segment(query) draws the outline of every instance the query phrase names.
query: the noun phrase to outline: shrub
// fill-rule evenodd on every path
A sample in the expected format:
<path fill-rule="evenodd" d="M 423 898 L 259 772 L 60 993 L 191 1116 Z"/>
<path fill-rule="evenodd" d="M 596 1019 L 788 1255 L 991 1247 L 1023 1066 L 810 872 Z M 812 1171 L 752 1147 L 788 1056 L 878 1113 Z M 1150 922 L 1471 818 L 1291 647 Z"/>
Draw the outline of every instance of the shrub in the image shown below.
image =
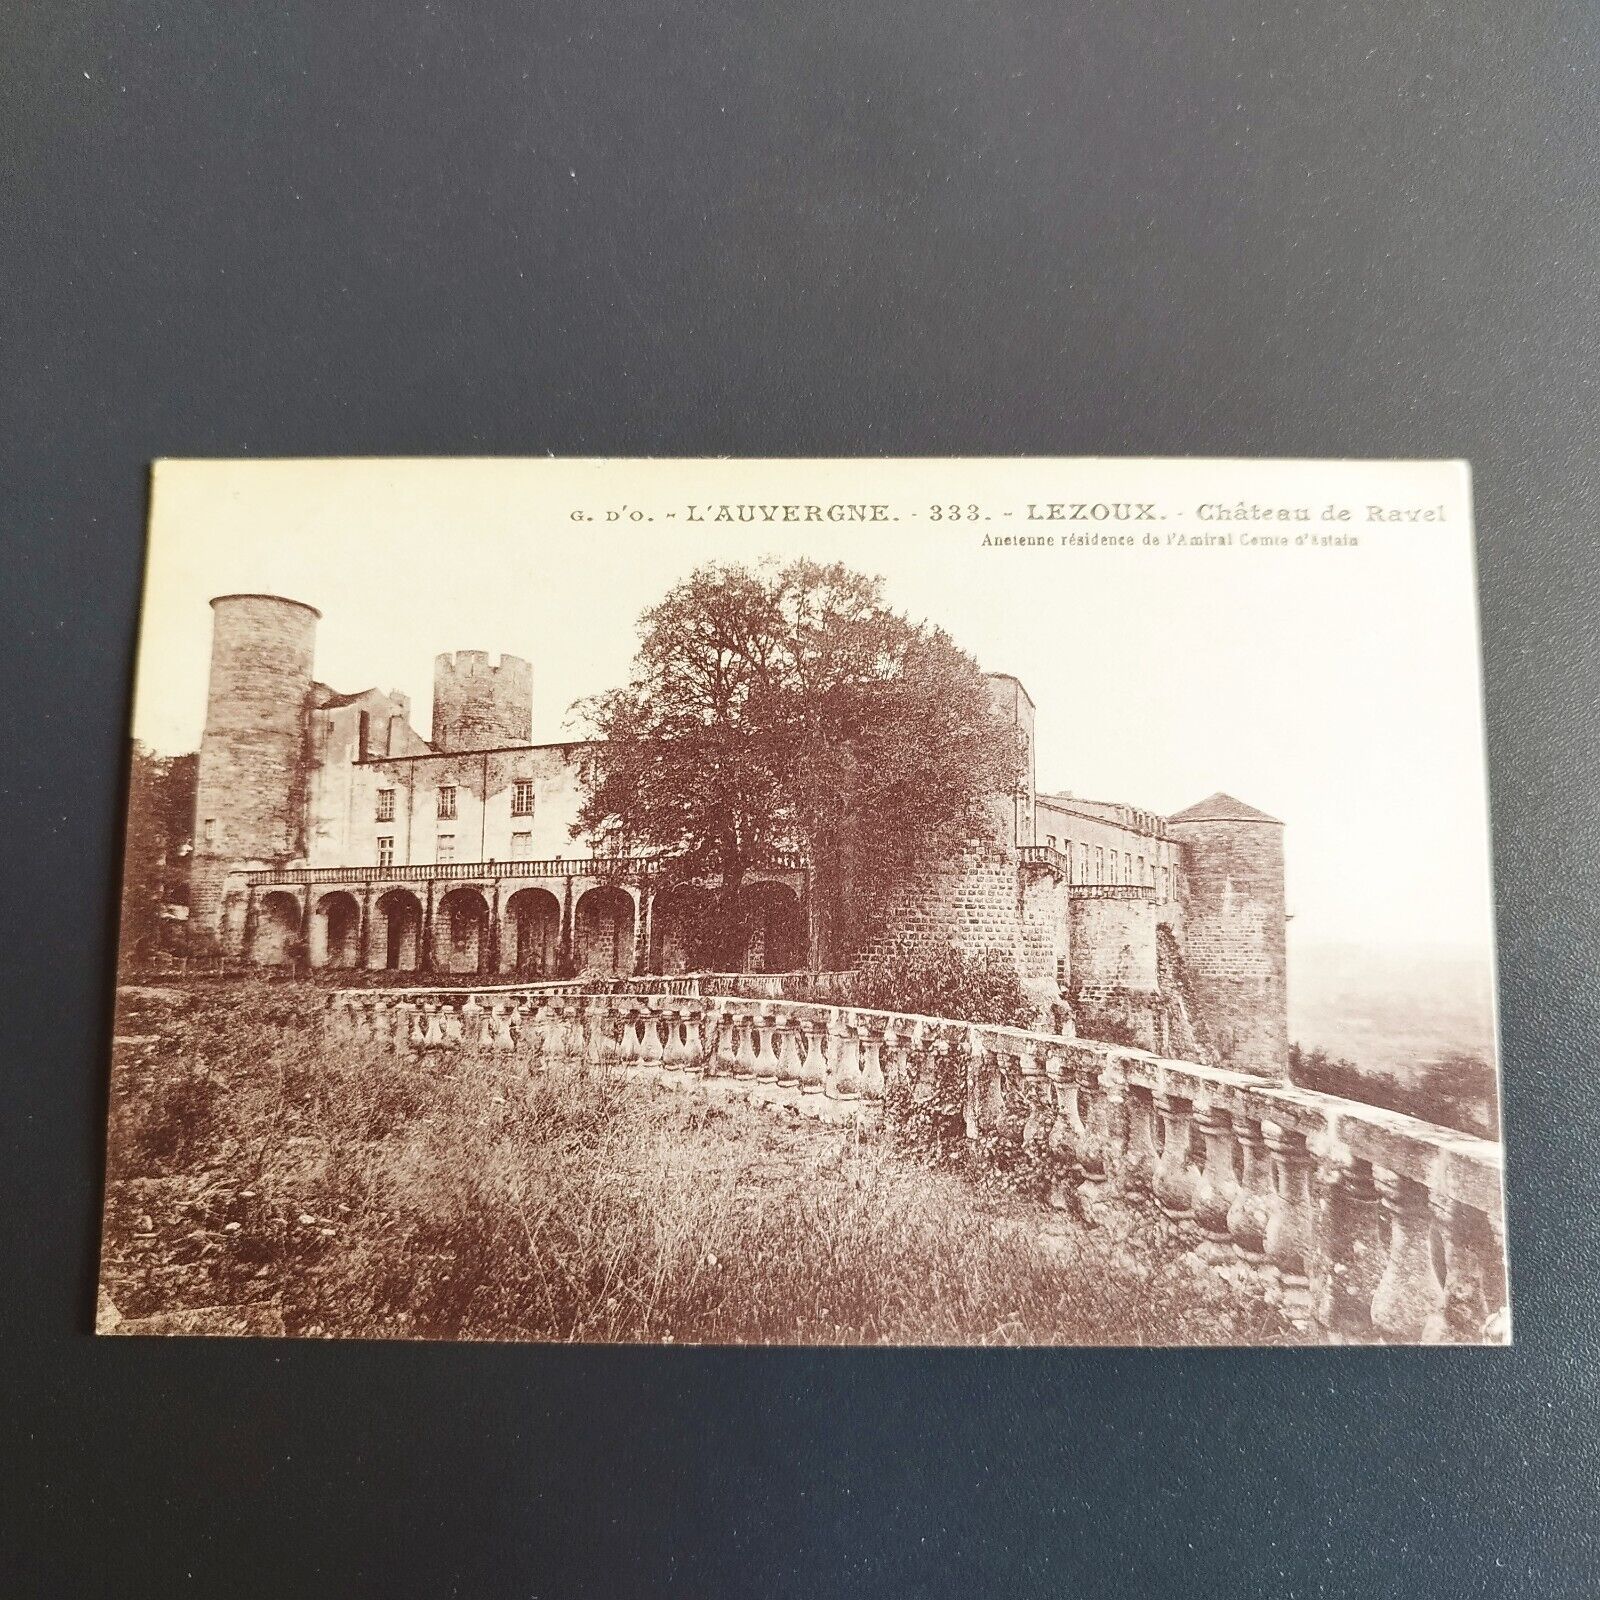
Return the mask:
<path fill-rule="evenodd" d="M 898 946 L 864 963 L 856 972 L 852 1002 L 862 1008 L 944 1018 L 975 1023 L 1020 1027 L 1032 1026 L 1038 1008 L 1024 988 L 1011 958 L 1004 952 L 992 949 L 979 958 L 951 945 L 934 952 Z"/>

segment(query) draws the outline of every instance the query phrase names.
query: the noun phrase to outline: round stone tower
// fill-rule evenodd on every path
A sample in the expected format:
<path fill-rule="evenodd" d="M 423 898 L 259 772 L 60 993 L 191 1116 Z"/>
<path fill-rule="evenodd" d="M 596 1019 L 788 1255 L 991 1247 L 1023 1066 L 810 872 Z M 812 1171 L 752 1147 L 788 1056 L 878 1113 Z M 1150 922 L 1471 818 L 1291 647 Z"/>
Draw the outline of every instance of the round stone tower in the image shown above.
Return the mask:
<path fill-rule="evenodd" d="M 1168 819 L 1169 832 L 1182 851 L 1183 900 L 1182 959 L 1200 1014 L 1198 1020 L 1223 1066 L 1279 1078 L 1288 1075 L 1288 1046 L 1283 825 L 1276 819 L 1220 792 Z"/>
<path fill-rule="evenodd" d="M 230 594 L 212 599 L 214 618 L 206 718 L 197 767 L 194 849 L 191 865 L 191 930 L 200 949 L 215 948 L 219 936 L 224 886 L 230 867 L 249 861 L 280 862 L 300 852 L 305 778 L 305 715 L 312 678 L 316 625 L 321 613 L 301 602 L 267 594 Z"/>
<path fill-rule="evenodd" d="M 506 654 L 492 665 L 487 652 L 474 650 L 438 654 L 435 663 L 431 743 L 436 751 L 468 751 L 531 743 L 532 721 L 532 670 L 529 661 Z"/>

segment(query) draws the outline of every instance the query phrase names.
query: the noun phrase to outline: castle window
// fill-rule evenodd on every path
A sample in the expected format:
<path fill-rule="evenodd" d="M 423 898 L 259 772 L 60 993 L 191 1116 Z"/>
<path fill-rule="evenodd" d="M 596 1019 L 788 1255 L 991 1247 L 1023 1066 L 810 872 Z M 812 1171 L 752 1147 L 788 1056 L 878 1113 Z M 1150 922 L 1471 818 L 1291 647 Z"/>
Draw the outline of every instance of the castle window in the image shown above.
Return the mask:
<path fill-rule="evenodd" d="M 1169 870 L 1164 866 L 1159 869 L 1159 892 L 1161 900 L 1167 900 L 1169 893 Z"/>
<path fill-rule="evenodd" d="M 1078 848 L 1078 870 L 1077 877 L 1080 882 L 1089 882 L 1089 848 L 1087 843 L 1079 843 Z"/>
<path fill-rule="evenodd" d="M 1046 840 L 1047 846 L 1052 849 L 1057 849 L 1057 837 L 1053 835 L 1047 835 Z"/>
<path fill-rule="evenodd" d="M 209 847 L 214 845 L 216 841 L 216 822 L 214 818 L 206 818 L 203 824 L 203 843 Z"/>
<path fill-rule="evenodd" d="M 1094 881 L 1098 883 L 1104 881 L 1104 854 L 1103 847 L 1096 846 L 1094 853 Z"/>
<path fill-rule="evenodd" d="M 513 785 L 511 811 L 514 816 L 532 816 L 534 809 L 534 783 L 530 780 L 516 780 Z"/>
<path fill-rule="evenodd" d="M 1123 852 L 1123 882 L 1131 884 L 1135 881 L 1133 877 L 1133 865 L 1131 852 Z"/>
<path fill-rule="evenodd" d="M 530 831 L 518 831 L 511 834 L 511 858 L 515 860 L 531 859 L 532 834 Z"/>
<path fill-rule="evenodd" d="M 376 841 L 377 847 L 377 865 L 381 868 L 387 868 L 392 866 L 394 862 L 394 836 L 379 836 Z"/>
<path fill-rule="evenodd" d="M 1068 882 L 1076 881 L 1074 848 L 1072 840 L 1066 839 L 1063 843 L 1063 848 L 1066 859 Z"/>
<path fill-rule="evenodd" d="M 436 862 L 442 863 L 455 861 L 456 838 L 454 834 L 439 834 L 437 838 Z"/>
<path fill-rule="evenodd" d="M 1144 856 L 1140 855 L 1137 859 L 1137 876 L 1135 880 L 1138 884 L 1143 885 L 1149 881 L 1146 876 L 1146 862 Z"/>
<path fill-rule="evenodd" d="M 394 819 L 395 811 L 395 791 L 391 788 L 385 788 L 376 790 L 376 821 L 390 821 Z"/>
<path fill-rule="evenodd" d="M 457 815 L 457 789 L 455 785 L 446 785 L 439 788 L 437 796 L 437 816 L 441 819 L 455 819 Z"/>

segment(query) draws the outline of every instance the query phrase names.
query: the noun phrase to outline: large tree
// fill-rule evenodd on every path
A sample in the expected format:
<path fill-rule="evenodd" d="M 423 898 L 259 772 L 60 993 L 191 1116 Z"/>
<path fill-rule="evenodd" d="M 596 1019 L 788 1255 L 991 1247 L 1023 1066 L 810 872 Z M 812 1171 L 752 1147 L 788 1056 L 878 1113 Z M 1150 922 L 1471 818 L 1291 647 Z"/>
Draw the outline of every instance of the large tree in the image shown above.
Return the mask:
<path fill-rule="evenodd" d="M 607 848 L 666 854 L 676 875 L 718 879 L 720 901 L 713 931 L 718 964 L 735 965 L 748 935 L 740 915 L 742 880 L 775 849 L 799 848 L 809 855 L 823 942 L 836 955 L 854 950 L 870 912 L 922 865 L 993 837 L 996 796 L 1010 794 L 1021 770 L 1020 736 L 998 713 L 978 665 L 939 628 L 910 620 L 885 603 L 881 580 L 839 566 L 800 561 L 784 566 L 711 565 L 698 569 L 641 617 L 639 649 L 629 683 L 579 704 L 580 713 L 597 740 L 584 765 L 584 801 L 573 833 L 595 836 Z"/>
<path fill-rule="evenodd" d="M 163 907 L 188 900 L 187 858 L 193 819 L 197 757 L 193 753 L 174 757 L 161 757 L 134 740 L 130 758 L 121 907 L 121 946 L 124 958 L 144 959 L 159 948 Z"/>

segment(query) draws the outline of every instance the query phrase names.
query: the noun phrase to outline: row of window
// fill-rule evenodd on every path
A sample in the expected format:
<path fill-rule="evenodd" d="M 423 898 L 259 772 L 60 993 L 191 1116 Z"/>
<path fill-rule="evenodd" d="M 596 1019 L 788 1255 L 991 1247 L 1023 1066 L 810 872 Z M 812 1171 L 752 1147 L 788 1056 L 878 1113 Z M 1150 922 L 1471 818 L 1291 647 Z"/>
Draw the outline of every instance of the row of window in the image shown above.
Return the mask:
<path fill-rule="evenodd" d="M 1070 882 L 1126 884 L 1158 887 L 1162 898 L 1166 897 L 1168 889 L 1168 869 L 1131 852 L 1121 852 L 1101 846 L 1094 846 L 1091 867 L 1090 845 L 1046 834 L 1045 845 L 1066 855 L 1068 865 L 1068 878 Z"/>
<path fill-rule="evenodd" d="M 510 855 L 513 860 L 530 859 L 532 855 L 532 831 L 516 831 L 511 834 Z M 436 836 L 435 863 L 453 862 L 456 858 L 456 835 L 442 833 Z M 377 864 L 381 869 L 395 865 L 395 836 L 377 836 Z"/>
<path fill-rule="evenodd" d="M 516 780 L 512 785 L 511 812 L 513 816 L 532 816 L 534 810 L 535 786 L 533 780 Z M 437 817 L 441 820 L 454 820 L 457 816 L 457 785 L 441 785 L 437 791 Z M 381 788 L 376 791 L 376 820 L 381 822 L 395 820 L 395 792 L 394 788 Z"/>

